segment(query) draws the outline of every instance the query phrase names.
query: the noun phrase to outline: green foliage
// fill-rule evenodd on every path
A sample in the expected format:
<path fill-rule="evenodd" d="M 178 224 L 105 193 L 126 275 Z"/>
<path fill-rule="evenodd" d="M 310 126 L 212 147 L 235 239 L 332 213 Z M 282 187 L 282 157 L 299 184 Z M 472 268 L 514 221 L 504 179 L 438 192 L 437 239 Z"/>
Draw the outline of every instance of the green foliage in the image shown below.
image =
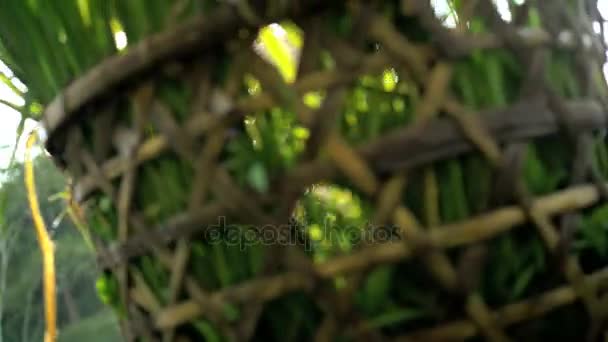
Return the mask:
<path fill-rule="evenodd" d="M 116 328 L 117 326 L 116 318 L 110 310 L 103 310 L 96 314 L 86 318 L 77 323 L 68 325 L 61 330 L 58 341 L 61 342 L 79 342 L 85 340 L 89 342 L 96 342 L 117 341 L 121 338 Z"/>
<path fill-rule="evenodd" d="M 563 164 L 561 168 L 550 168 L 548 164 L 541 159 L 538 154 L 534 145 L 529 145 L 527 151 L 526 157 L 524 161 L 523 171 L 523 175 L 529 190 L 536 195 L 546 194 L 557 189 L 558 184 L 564 180 L 567 174 Z"/>
<path fill-rule="evenodd" d="M 65 179 L 48 158 L 43 156 L 35 159 L 34 163 L 38 193 L 45 222 L 54 223 L 50 226 L 56 249 L 56 264 L 58 287 L 60 341 L 72 341 L 98 338 L 102 340 L 99 331 L 104 330 L 103 336 L 112 340 L 119 337 L 115 319 L 108 315 L 109 311 L 101 311 L 102 307 L 95 290 L 94 280 L 97 276 L 92 252 L 83 241 L 81 236 L 68 220 L 61 219 L 64 206 L 61 202 L 52 199 L 57 194 L 65 190 Z M 0 309 L 4 313 L 0 331 L 5 341 L 20 341 L 41 340 L 44 328 L 43 303 L 41 292 L 41 258 L 37 244 L 23 184 L 23 166 L 15 163 L 3 176 L 3 182 L 0 188 L 0 196 L 7 199 L 0 211 L 2 233 L 0 237 L 0 258 L 7 258 L 8 266 L 6 273 L 6 288 L 0 291 Z M 63 301 L 67 295 L 73 299 L 74 308 L 79 316 L 75 321 Z"/>
<path fill-rule="evenodd" d="M 546 259 L 544 247 L 539 237 L 533 236 L 532 237 L 526 236 L 518 237 L 504 236 L 493 242 L 490 248 L 490 256 L 484 274 L 484 287 L 486 298 L 492 299 L 492 304 L 499 305 L 508 303 L 521 298 L 528 291 L 534 280 L 540 280 L 544 272 L 546 272 Z M 495 265 L 502 265 L 496 268 Z"/>
<path fill-rule="evenodd" d="M 387 69 L 380 75 L 366 75 L 361 78 L 349 93 L 345 106 L 344 112 L 339 123 L 343 136 L 351 142 L 356 144 L 371 140 L 397 127 L 403 126 L 412 120 L 412 112 L 418 97 L 417 91 L 405 80 L 400 81 L 399 76 L 394 69 Z"/>
<path fill-rule="evenodd" d="M 366 313 L 370 313 L 372 314 L 380 312 L 383 305 L 389 299 L 388 296 L 390 287 L 392 283 L 394 268 L 391 266 L 383 266 L 374 270 L 368 275 L 362 288 L 359 293 L 360 297 L 360 305 Z"/>
<path fill-rule="evenodd" d="M 264 46 L 264 50 L 269 56 L 271 61 L 277 68 L 287 82 L 293 82 L 295 78 L 296 68 L 296 62 L 293 53 L 289 50 L 301 47 L 301 41 L 297 26 L 293 25 L 277 25 L 273 25 L 262 28 L 259 33 L 259 41 Z M 283 35 L 283 34 L 287 35 L 287 38 L 291 37 L 291 41 L 287 40 L 288 39 L 283 40 L 279 38 L 279 34 Z"/>
<path fill-rule="evenodd" d="M 293 166 L 303 151 L 309 134 L 307 129 L 297 123 L 294 114 L 277 108 L 268 112 L 246 119 L 244 123 L 246 133 L 230 141 L 227 146 L 227 151 L 229 155 L 227 162 L 227 167 L 239 182 L 243 185 L 247 185 L 263 193 L 267 190 L 270 179 L 275 178 L 286 170 Z"/>
<path fill-rule="evenodd" d="M 602 258 L 608 257 L 608 205 L 603 205 L 591 211 L 590 215 L 584 218 L 582 224 L 581 223 L 580 235 L 577 241 L 577 248 L 582 249 L 590 249 Z"/>
<path fill-rule="evenodd" d="M 324 261 L 333 256 L 349 253 L 352 249 L 361 242 L 367 228 L 370 211 L 369 205 L 362 202 L 357 195 L 348 190 L 334 186 L 318 185 L 307 191 L 302 198 L 296 210 L 296 216 L 310 240 L 315 260 L 319 262 Z"/>
<path fill-rule="evenodd" d="M 131 1 L 109 0 L 84 0 L 59 2 L 39 0 L 18 1 L 8 0 L 0 4 L 0 54 L 0 60 L 6 63 L 20 80 L 27 84 L 26 105 L 38 103 L 46 104 L 68 83 L 107 56 L 118 52 L 117 39 L 124 30 L 130 45 L 153 33 L 158 32 L 169 25 L 182 20 L 186 16 L 208 10 L 217 3 L 213 0 L 198 1 L 192 0 L 182 1 L 176 9 L 173 0 L 139 0 Z M 39 112 L 30 114 L 39 117 Z M 169 20 L 167 14 L 174 15 Z"/>

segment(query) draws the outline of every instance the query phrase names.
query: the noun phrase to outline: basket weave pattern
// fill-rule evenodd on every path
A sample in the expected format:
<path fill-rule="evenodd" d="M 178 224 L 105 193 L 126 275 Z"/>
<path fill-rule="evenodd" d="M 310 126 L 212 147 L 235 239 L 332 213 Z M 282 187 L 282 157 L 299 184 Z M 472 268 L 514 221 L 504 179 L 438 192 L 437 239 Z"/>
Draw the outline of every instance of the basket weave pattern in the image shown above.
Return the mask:
<path fill-rule="evenodd" d="M 607 315 L 601 290 L 608 280 L 608 269 L 585 275 L 576 257 L 562 251 L 572 213 L 597 204 L 608 192 L 590 166 L 591 133 L 608 125 L 604 97 L 591 91 L 590 99 L 567 101 L 553 94 L 540 78 L 543 66 L 538 57 L 546 47 L 577 48 L 601 65 L 596 42 L 557 41 L 558 31 L 523 32 L 501 20 L 490 1 L 479 1 L 478 10 L 489 18 L 493 33 L 474 38 L 442 26 L 426 1 L 403 1 L 400 11 L 417 18 L 434 39 L 432 44 L 417 44 L 400 32 L 391 19 L 364 2 L 348 1 L 345 7 L 354 20 L 353 31 L 347 39 L 325 31 L 319 18 L 334 15 L 322 1 L 291 1 L 264 20 L 245 7 L 223 6 L 199 23 L 195 20 L 136 45 L 127 54 L 111 58 L 74 83 L 45 111 L 45 123 L 50 133 L 48 148 L 74 178 L 76 195 L 82 202 L 100 192 L 111 198 L 117 210 L 117 241 L 96 240 L 100 268 L 117 276 L 121 299 L 129 311 L 122 321 L 127 339 L 173 336 L 176 329 L 203 315 L 229 338 L 242 341 L 254 335 L 257 320 L 266 302 L 299 290 L 316 299 L 324 313 L 315 338 L 328 341 L 348 327 L 355 338 L 383 338 L 354 315 L 348 294 L 327 289 L 330 280 L 346 274 L 355 286 L 364 274 L 378 265 L 419 258 L 440 288 L 463 300 L 465 317 L 396 338 L 405 341 L 461 340 L 480 335 L 491 341 L 509 341 L 505 327 L 540 316 L 576 301 L 582 301 L 590 317 L 592 335 L 597 335 Z M 211 293 L 188 273 L 190 242 L 201 238 L 219 216 L 247 224 L 285 226 L 300 195 L 313 184 L 345 177 L 355 190 L 375 205 L 373 224 L 394 223 L 402 238 L 398 241 L 365 244 L 347 254 L 316 264 L 297 246 L 270 246 L 267 266 L 259 277 Z M 462 248 L 474 260 L 480 245 L 501 234 L 506 234 L 528 222 L 534 226 L 549 254 L 556 259 L 568 283 L 539 296 L 497 308 L 490 308 L 447 253 L 447 249 Z M 310 131 L 305 154 L 296 166 L 271 183 L 271 189 L 265 196 L 239 185 L 220 160 L 233 127 L 239 127 L 244 117 L 276 107 L 290 108 Z M 433 163 L 477 151 L 493 166 L 501 205 L 461 223 L 423 225 L 402 200 L 410 170 L 422 169 L 426 180 L 435 177 L 428 166 Z M 352 84 L 362 75 L 379 73 L 392 66 L 423 89 L 413 123 L 355 147 L 348 143 L 335 124 Z M 502 109 L 491 109 L 477 113 L 465 107 L 450 91 L 452 62 L 477 50 L 499 48 L 510 49 L 530 68 L 521 101 Z M 194 168 L 188 209 L 151 228 L 132 198 L 139 181 L 138 170 L 168 152 Z M 532 197 L 519 176 L 524 142 L 552 135 L 564 131 L 575 151 L 570 187 L 539 198 Z M 237 39 L 240 28 L 255 28 L 276 18 L 293 18 L 306 32 L 296 82 L 287 84 L 272 66 L 250 50 L 251 36 Z M 186 85 L 194 95 L 187 118 L 178 120 L 170 105 L 154 95 L 162 80 L 147 72 L 160 64 L 164 73 Z M 161 304 L 133 263 L 143 255 L 153 255 L 170 273 L 169 302 Z M 220 62 L 212 55 L 199 52 L 217 46 L 224 37 L 230 37 L 221 47 L 236 57 L 226 81 L 217 85 L 209 75 Z M 336 68 L 324 71 L 306 62 L 322 50 L 330 50 Z M 253 97 L 242 93 L 240 86 L 246 72 L 259 79 L 264 92 Z M 303 94 L 324 89 L 325 98 L 319 109 L 308 108 L 301 100 Z M 237 322 L 227 322 L 223 309 L 226 303 L 248 306 Z M 127 123 L 114 119 L 126 101 L 132 109 L 133 119 Z M 370 51 L 364 47 L 367 41 L 378 42 L 382 49 Z M 94 149 L 83 143 L 92 126 Z M 152 135 L 145 131 L 149 121 L 154 127 Z"/>

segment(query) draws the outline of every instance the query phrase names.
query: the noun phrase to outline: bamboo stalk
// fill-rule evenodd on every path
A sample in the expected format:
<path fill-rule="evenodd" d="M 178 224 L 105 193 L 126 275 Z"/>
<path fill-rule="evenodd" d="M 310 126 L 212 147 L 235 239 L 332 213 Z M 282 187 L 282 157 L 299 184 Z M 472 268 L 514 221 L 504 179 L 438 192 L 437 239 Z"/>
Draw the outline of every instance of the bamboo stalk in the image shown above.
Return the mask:
<path fill-rule="evenodd" d="M 437 118 L 429 121 L 421 127 L 415 126 L 399 128 L 356 149 L 376 171 L 392 171 L 410 168 L 462 154 L 475 148 L 463 134 L 461 128 L 449 118 Z M 481 123 L 498 142 L 505 142 L 524 140 L 546 136 L 558 132 L 559 126 L 551 111 L 545 107 L 536 103 L 521 103 L 510 107 L 497 110 L 482 111 L 479 115 Z M 134 161 L 119 156 L 109 159 L 101 167 L 104 177 L 111 180 L 121 176 L 132 162 L 138 165 L 155 158 L 168 149 L 169 145 L 165 136 L 155 136 L 143 142 L 138 150 Z M 572 126 L 575 130 L 582 131 L 598 129 L 605 126 L 608 120 L 607 116 L 594 102 L 569 102 L 569 108 L 578 114 L 573 120 Z M 300 169 L 292 170 L 291 179 L 286 183 L 314 183 L 331 177 L 336 169 L 321 160 L 299 165 Z M 196 115 L 186 126 L 189 134 L 199 137 L 216 128 L 221 123 L 213 119 L 213 115 Z M 97 175 L 85 175 L 75 185 L 74 196 L 77 201 L 82 201 L 94 191 L 97 183 Z M 395 152 L 408 158 L 394 158 Z M 307 176 L 315 179 L 306 180 Z M 528 115 L 533 111 L 535 115 Z"/>
<path fill-rule="evenodd" d="M 149 251 L 154 244 L 171 242 L 183 237 L 204 233 L 217 218 L 225 214 L 228 209 L 224 206 L 218 204 L 198 210 L 195 214 L 180 214 L 159 227 L 144 233 L 135 234 L 127 243 L 115 245 L 111 250 L 100 252 L 99 262 L 101 267 L 108 267 L 125 262 L 129 259 L 144 254 Z M 527 218 L 524 209 L 516 205 L 500 208 L 479 216 L 473 217 L 464 222 L 444 225 L 432 229 L 422 239 L 426 245 L 436 248 L 452 248 L 486 240 L 508 231 L 525 222 Z M 378 264 L 388 262 L 393 262 L 413 256 L 411 249 L 401 243 L 388 243 L 366 248 L 349 255 L 338 257 L 325 264 L 321 264 L 316 269 L 321 276 L 331 276 L 341 273 L 346 273 Z M 597 186 L 593 185 L 579 185 L 538 198 L 532 203 L 532 207 L 550 217 L 559 214 L 585 208 L 597 202 L 600 196 Z"/>
<path fill-rule="evenodd" d="M 227 288 L 211 295 L 211 298 L 231 301 L 264 302 L 293 291 L 304 290 L 311 290 L 310 278 L 305 275 L 294 273 L 289 273 L 284 275 L 259 279 L 245 284 Z M 493 320 L 498 323 L 501 328 L 523 321 L 538 317 L 559 307 L 572 303 L 578 298 L 574 289 L 569 285 L 565 285 L 549 291 L 541 295 L 508 305 L 498 309 L 492 313 Z M 448 340 L 463 340 L 474 336 L 479 332 L 476 324 L 469 320 L 462 320 L 443 324 L 437 327 L 416 332 L 397 338 L 397 341 L 425 341 Z M 171 328 L 205 314 L 205 310 L 201 304 L 193 300 L 189 300 L 170 307 L 165 308 L 157 314 L 155 320 L 157 328 L 162 329 Z M 597 286 L 608 281 L 608 269 L 603 269 L 586 276 L 583 282 L 588 286 Z"/>
<path fill-rule="evenodd" d="M 569 284 L 546 292 L 538 296 L 507 305 L 493 312 L 493 317 L 495 321 L 504 327 L 535 318 L 543 315 L 560 307 L 573 303 L 578 298 L 574 289 Z M 396 338 L 395 341 L 403 342 L 416 341 L 433 341 L 456 340 L 464 340 L 473 337 L 479 333 L 479 328 L 471 320 L 461 320 L 448 323 L 432 328 L 418 331 Z M 608 269 L 605 268 L 584 277 L 585 286 L 595 287 L 608 281 Z"/>
<path fill-rule="evenodd" d="M 463 223 L 447 225 L 433 230 L 429 233 L 429 242 L 433 248 L 449 248 L 472 243 L 491 238 L 524 222 L 526 218 L 524 211 L 517 205 L 503 208 L 475 218 Z M 315 266 L 315 273 L 322 278 L 331 278 L 343 274 L 370 267 L 377 264 L 400 261 L 414 256 L 411 249 L 403 243 L 388 243 L 365 248 L 350 255 L 335 258 L 327 262 Z M 233 288 L 229 288 L 212 295 L 216 300 L 242 300 L 256 298 L 263 301 L 271 299 L 290 291 L 301 290 L 310 286 L 310 278 L 306 275 L 298 273 L 290 273 L 263 279 L 258 279 Z M 548 215 L 554 215 L 592 205 L 599 197 L 597 187 L 590 185 L 583 185 L 564 190 L 552 195 L 542 197 L 533 202 L 533 206 Z M 157 328 L 166 329 L 187 321 L 204 313 L 195 301 L 190 300 L 162 310 L 156 318 Z M 503 326 L 524 318 L 514 317 L 515 313 L 519 314 L 528 304 L 515 304 L 508 306 L 494 318 Z M 469 332 L 469 327 L 462 328 L 463 323 L 455 323 L 445 329 Z M 589 279 L 608 277 L 608 270 L 605 270 Z M 560 298 L 564 297 L 563 291 L 575 291 L 568 286 L 558 291 Z M 552 292 L 547 295 L 551 298 L 557 296 Z M 544 309 L 535 315 L 548 311 Z"/>
<path fill-rule="evenodd" d="M 313 284 L 310 277 L 304 274 L 296 273 L 293 272 L 280 275 L 256 279 L 244 284 L 222 290 L 211 295 L 210 301 L 219 302 L 246 303 L 250 305 L 260 302 L 266 302 L 272 299 L 276 298 L 282 294 L 297 290 L 311 290 Z M 155 325 L 160 329 L 165 329 L 173 327 L 190 320 L 205 313 L 205 307 L 193 300 L 190 300 L 164 309 L 155 316 Z"/>

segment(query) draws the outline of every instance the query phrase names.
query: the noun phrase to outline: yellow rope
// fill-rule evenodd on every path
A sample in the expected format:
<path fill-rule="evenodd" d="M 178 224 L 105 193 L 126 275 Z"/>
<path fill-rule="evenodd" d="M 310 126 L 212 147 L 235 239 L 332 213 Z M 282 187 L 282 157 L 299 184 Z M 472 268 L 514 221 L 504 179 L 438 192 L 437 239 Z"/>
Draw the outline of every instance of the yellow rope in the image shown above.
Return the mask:
<path fill-rule="evenodd" d="M 25 155 L 25 182 L 28 199 L 40 249 L 43 261 L 43 283 L 45 307 L 46 330 L 44 340 L 44 342 L 56 342 L 56 288 L 55 277 L 54 254 L 54 246 L 48 234 L 43 218 L 41 214 L 37 197 L 34 179 L 34 171 L 33 164 L 30 153 L 37 139 L 36 133 L 32 132 L 27 139 Z"/>

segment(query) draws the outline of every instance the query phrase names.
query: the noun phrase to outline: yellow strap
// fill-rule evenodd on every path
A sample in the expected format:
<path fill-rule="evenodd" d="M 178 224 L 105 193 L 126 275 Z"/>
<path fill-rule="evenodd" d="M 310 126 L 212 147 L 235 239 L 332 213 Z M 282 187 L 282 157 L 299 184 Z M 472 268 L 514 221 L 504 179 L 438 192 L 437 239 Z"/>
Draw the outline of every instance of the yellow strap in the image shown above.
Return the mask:
<path fill-rule="evenodd" d="M 54 260 L 54 246 L 48 234 L 43 218 L 41 214 L 37 197 L 34 179 L 34 171 L 33 164 L 30 153 L 37 139 L 36 133 L 32 132 L 29 136 L 26 144 L 25 159 L 25 182 L 28 199 L 40 249 L 43 260 L 43 284 L 45 307 L 46 330 L 44 340 L 44 342 L 55 342 L 57 334 L 56 329 L 56 290 Z"/>

